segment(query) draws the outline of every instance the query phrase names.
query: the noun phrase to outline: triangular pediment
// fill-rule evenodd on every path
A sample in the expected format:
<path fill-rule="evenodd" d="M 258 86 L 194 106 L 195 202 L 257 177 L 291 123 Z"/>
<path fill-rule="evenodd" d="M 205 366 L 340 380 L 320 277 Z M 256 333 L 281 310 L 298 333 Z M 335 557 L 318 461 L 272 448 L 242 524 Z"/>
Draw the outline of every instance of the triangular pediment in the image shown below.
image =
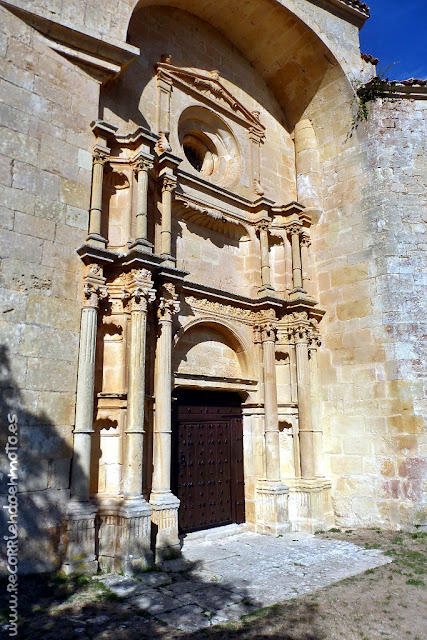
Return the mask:
<path fill-rule="evenodd" d="M 232 114 L 241 120 L 246 128 L 256 130 L 260 136 L 264 135 L 265 128 L 261 123 L 259 119 L 259 112 L 255 111 L 251 112 L 226 88 L 222 82 L 218 71 L 202 71 L 198 69 L 183 67 L 177 67 L 171 64 L 161 62 L 156 65 L 158 76 L 175 84 L 182 85 L 192 92 L 196 93 L 215 108 L 219 106 L 222 109 Z"/>

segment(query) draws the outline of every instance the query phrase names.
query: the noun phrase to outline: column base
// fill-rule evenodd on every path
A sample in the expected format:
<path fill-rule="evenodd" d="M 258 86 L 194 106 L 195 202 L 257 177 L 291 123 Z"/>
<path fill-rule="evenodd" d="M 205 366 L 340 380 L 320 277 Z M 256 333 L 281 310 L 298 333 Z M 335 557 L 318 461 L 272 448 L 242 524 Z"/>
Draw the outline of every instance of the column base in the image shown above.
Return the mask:
<path fill-rule="evenodd" d="M 95 247 L 105 248 L 107 244 L 107 240 L 101 235 L 97 233 L 89 233 L 86 240 L 87 244 L 88 244 Z"/>
<path fill-rule="evenodd" d="M 314 479 L 295 479 L 287 481 L 289 488 L 289 517 L 293 531 L 307 531 L 313 533 L 319 530 L 326 530 L 334 526 L 335 520 L 332 506 L 331 489 L 331 482 L 323 478 L 318 478 Z"/>
<path fill-rule="evenodd" d="M 154 245 L 147 240 L 148 239 L 141 238 L 137 238 L 137 239 L 128 245 L 129 249 L 138 249 L 142 252 L 152 254 L 154 246 Z"/>
<path fill-rule="evenodd" d="M 98 559 L 100 568 L 107 572 L 111 571 L 122 572 L 126 574 L 132 574 L 142 570 L 153 563 L 153 555 L 150 548 L 151 538 L 151 522 L 152 508 L 142 497 L 123 501 L 119 500 L 103 501 L 98 509 L 99 529 L 99 554 Z"/>
<path fill-rule="evenodd" d="M 178 557 L 181 553 L 181 547 L 178 535 L 178 512 L 180 500 L 170 492 L 164 493 L 160 493 L 153 492 L 149 500 L 153 510 L 152 517 L 152 549 L 155 555 L 155 562 L 158 563 L 171 558 Z"/>
<path fill-rule="evenodd" d="M 264 285 L 258 289 L 258 294 L 262 296 L 263 295 L 275 295 L 275 290 L 273 286 L 271 285 Z"/>
<path fill-rule="evenodd" d="M 163 259 L 162 266 L 172 267 L 175 267 L 176 263 L 176 259 L 171 255 L 170 254 L 162 253 L 161 255 L 162 261 Z"/>
<path fill-rule="evenodd" d="M 259 480 L 256 486 L 256 515 L 255 532 L 260 533 L 274 535 L 279 535 L 291 530 L 288 514 L 288 496 L 289 492 L 288 487 L 279 481 Z"/>
<path fill-rule="evenodd" d="M 85 502 L 71 501 L 68 505 L 66 512 L 67 525 L 64 542 L 65 550 L 65 558 L 61 568 L 67 575 L 76 574 L 95 574 L 98 569 L 98 562 L 96 558 L 95 545 L 96 538 L 95 521 L 97 509 L 93 503 Z"/>

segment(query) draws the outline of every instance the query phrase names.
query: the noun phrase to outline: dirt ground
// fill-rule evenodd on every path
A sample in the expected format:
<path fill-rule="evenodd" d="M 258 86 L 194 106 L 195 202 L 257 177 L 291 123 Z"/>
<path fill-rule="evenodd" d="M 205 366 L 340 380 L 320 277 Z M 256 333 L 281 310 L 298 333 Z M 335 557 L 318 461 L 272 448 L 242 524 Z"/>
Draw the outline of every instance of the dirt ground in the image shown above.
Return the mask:
<path fill-rule="evenodd" d="M 384 532 L 378 529 L 346 531 L 332 530 L 317 536 L 346 540 L 366 548 L 381 549 L 392 559 L 391 563 L 336 583 L 307 596 L 253 612 L 238 621 L 210 627 L 193 633 L 178 631 L 162 626 L 143 614 L 135 612 L 126 601 L 115 596 L 99 581 L 83 577 L 70 579 L 60 574 L 45 576 L 29 576 L 20 578 L 20 613 L 18 638 L 24 640 L 146 640 L 347 640 L 423 640 L 427 635 L 426 545 L 427 533 Z M 4 581 L 1 586 L 0 638 L 8 638 Z"/>

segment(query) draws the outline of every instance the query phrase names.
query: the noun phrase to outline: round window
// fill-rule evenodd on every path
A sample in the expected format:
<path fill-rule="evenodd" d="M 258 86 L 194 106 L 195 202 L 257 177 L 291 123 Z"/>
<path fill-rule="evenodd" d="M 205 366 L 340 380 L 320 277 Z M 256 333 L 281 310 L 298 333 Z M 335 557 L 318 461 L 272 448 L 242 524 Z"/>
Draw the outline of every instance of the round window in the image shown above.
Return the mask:
<path fill-rule="evenodd" d="M 205 107 L 193 105 L 184 110 L 179 120 L 178 129 L 178 137 L 188 164 L 188 168 L 192 168 L 201 174 L 206 179 L 224 187 L 231 187 L 237 182 L 240 172 L 240 154 L 237 142 L 229 125 L 214 112 Z"/>
<path fill-rule="evenodd" d="M 204 175 L 210 175 L 216 170 L 218 163 L 218 157 L 216 148 L 210 139 L 200 131 L 185 133 L 182 144 L 185 156 L 192 166 L 198 171 Z"/>

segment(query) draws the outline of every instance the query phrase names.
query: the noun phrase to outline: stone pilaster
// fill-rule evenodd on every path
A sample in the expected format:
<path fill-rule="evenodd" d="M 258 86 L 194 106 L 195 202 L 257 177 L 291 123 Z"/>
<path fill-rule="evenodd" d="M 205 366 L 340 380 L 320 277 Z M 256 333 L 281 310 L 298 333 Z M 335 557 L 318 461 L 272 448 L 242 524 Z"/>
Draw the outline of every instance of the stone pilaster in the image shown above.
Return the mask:
<path fill-rule="evenodd" d="M 155 416 L 153 450 L 153 470 L 152 489 L 150 500 L 153 510 L 152 520 L 154 528 L 156 561 L 181 551 L 178 536 L 178 510 L 180 502 L 171 492 L 171 457 L 172 435 L 171 411 L 172 373 L 172 326 L 174 314 L 178 312 L 179 306 L 174 285 L 166 282 L 162 287 L 158 316 L 160 334 L 158 339 L 157 350 L 155 380 Z"/>
<path fill-rule="evenodd" d="M 84 572 L 96 571 L 97 565 L 95 558 L 95 520 L 96 508 L 89 501 L 90 462 L 91 456 L 91 439 L 93 430 L 94 385 L 97 319 L 100 298 L 106 298 L 107 292 L 101 266 L 92 264 L 88 266 L 84 284 L 84 305 L 82 310 L 75 421 L 70 493 L 71 499 L 67 514 L 67 534 L 68 542 L 64 570 L 70 573 L 75 571 Z"/>

